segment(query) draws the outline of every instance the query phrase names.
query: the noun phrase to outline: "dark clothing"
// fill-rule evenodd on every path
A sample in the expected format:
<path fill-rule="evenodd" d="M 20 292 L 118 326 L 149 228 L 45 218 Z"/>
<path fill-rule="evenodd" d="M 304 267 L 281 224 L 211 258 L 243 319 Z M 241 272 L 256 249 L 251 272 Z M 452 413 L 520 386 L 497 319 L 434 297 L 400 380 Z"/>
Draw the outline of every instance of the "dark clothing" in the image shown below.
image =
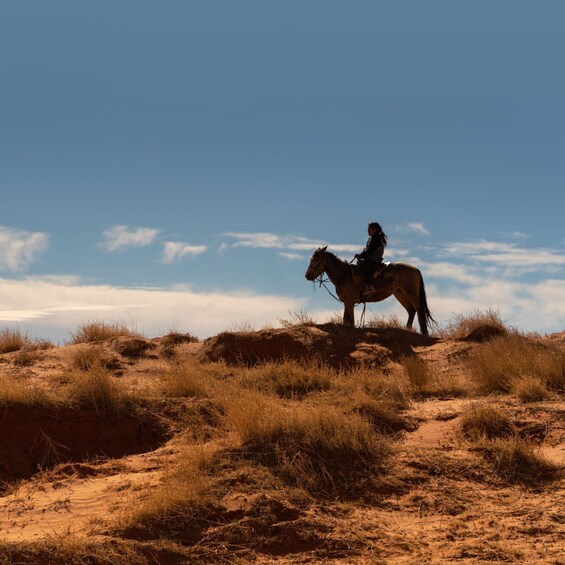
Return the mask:
<path fill-rule="evenodd" d="M 379 266 L 383 263 L 382 259 L 384 254 L 385 242 L 382 234 L 376 234 L 368 239 L 367 243 L 363 251 L 358 256 L 358 265 L 365 278 L 366 284 L 372 284 L 373 280 L 373 275 Z"/>
<path fill-rule="evenodd" d="M 363 251 L 359 254 L 358 258 L 364 260 L 372 260 L 378 264 L 382 263 L 383 254 L 384 254 L 385 243 L 382 234 L 377 234 L 369 238 Z"/>

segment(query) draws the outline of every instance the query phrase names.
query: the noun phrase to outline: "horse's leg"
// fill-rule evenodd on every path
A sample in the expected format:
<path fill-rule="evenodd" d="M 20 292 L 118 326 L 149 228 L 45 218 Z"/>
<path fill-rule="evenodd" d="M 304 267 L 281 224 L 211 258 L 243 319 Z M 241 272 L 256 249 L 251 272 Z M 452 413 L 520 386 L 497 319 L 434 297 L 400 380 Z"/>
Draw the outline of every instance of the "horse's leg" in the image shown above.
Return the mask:
<path fill-rule="evenodd" d="M 412 329 L 413 323 L 416 313 L 416 307 L 412 303 L 406 293 L 401 289 L 397 289 L 394 293 L 395 298 L 397 299 L 400 304 L 404 307 L 408 314 L 408 319 L 406 324 L 406 328 Z"/>
<path fill-rule="evenodd" d="M 349 325 L 353 326 L 354 324 L 354 304 L 346 304 L 348 303 L 344 304 L 344 311 L 343 322 L 345 325 Z"/>

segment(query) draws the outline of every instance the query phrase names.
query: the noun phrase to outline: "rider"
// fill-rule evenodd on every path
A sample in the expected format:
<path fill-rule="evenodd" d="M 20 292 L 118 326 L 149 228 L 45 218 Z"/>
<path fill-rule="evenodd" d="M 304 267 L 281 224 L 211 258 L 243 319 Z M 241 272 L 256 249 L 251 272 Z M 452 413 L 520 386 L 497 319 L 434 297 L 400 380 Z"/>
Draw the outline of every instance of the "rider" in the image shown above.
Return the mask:
<path fill-rule="evenodd" d="M 377 222 L 372 222 L 368 224 L 368 232 L 369 238 L 363 251 L 355 256 L 358 265 L 365 279 L 367 286 L 364 292 L 369 292 L 375 288 L 371 284 L 374 280 L 373 276 L 376 271 L 381 269 L 384 265 L 383 260 L 384 249 L 387 243 L 387 236 L 382 230 L 381 225 Z"/>

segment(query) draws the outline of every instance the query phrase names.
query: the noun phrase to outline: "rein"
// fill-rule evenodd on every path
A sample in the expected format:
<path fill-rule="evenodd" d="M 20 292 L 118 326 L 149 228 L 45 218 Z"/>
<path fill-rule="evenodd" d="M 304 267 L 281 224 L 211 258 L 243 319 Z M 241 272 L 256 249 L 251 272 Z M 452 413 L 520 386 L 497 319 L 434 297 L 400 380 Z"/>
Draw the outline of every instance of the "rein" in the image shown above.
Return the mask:
<path fill-rule="evenodd" d="M 337 301 L 343 304 L 343 302 L 336 296 L 331 291 L 327 286 L 325 283 L 330 281 L 329 277 L 325 279 L 324 280 L 323 273 L 316 278 L 314 282 L 318 282 L 319 284 L 319 288 L 323 286 L 330 295 L 331 296 Z"/>

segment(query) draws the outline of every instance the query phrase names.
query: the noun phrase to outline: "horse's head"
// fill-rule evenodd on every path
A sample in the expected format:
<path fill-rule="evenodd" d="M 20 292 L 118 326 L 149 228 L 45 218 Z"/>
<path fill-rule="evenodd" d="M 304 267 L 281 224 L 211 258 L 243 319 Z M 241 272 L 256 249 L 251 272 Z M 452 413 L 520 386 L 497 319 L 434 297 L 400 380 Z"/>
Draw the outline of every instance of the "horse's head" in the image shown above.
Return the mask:
<path fill-rule="evenodd" d="M 327 250 L 327 246 L 319 248 L 314 252 L 312 256 L 307 270 L 305 276 L 308 281 L 313 281 L 325 271 L 325 254 Z"/>

